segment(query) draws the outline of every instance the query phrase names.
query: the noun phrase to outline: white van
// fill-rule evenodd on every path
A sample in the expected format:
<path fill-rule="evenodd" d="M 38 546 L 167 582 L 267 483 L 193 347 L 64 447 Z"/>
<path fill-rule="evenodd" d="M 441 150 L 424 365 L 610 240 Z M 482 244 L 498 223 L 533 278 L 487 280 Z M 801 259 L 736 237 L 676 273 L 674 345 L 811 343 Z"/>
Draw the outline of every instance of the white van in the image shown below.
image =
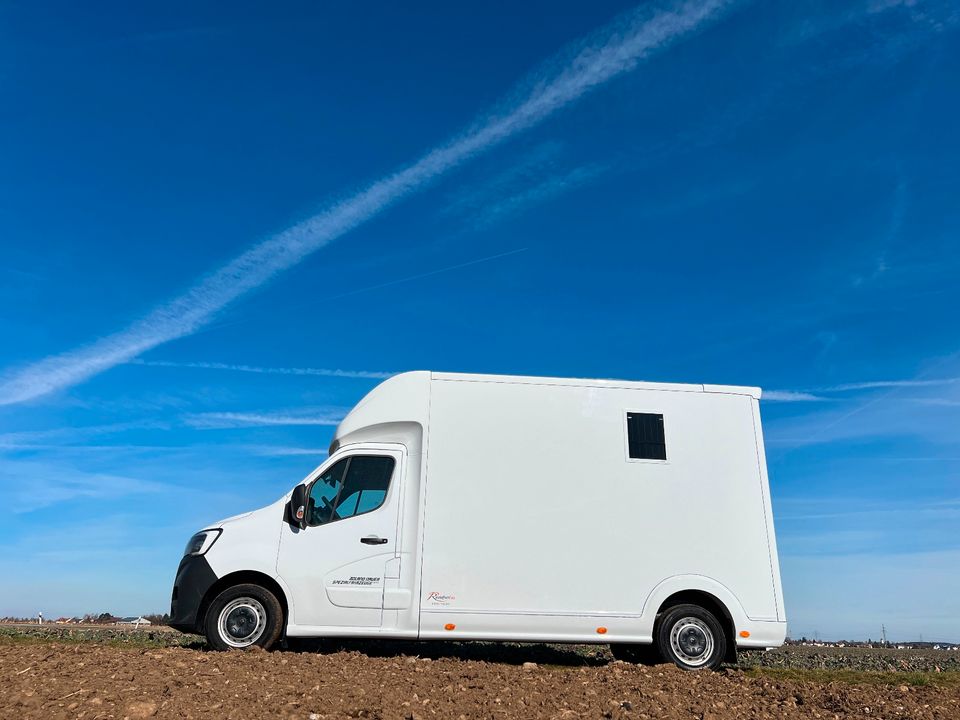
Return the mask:
<path fill-rule="evenodd" d="M 172 590 L 172 626 L 205 635 L 216 649 L 270 646 L 281 637 L 360 637 L 610 644 L 619 658 L 639 660 L 658 655 L 686 669 L 713 667 L 736 656 L 736 648 L 782 645 L 786 624 L 756 388 L 726 386 L 408 372 L 389 379 L 370 392 L 338 425 L 328 459 L 289 493 L 267 507 L 213 524 L 190 539 Z"/>

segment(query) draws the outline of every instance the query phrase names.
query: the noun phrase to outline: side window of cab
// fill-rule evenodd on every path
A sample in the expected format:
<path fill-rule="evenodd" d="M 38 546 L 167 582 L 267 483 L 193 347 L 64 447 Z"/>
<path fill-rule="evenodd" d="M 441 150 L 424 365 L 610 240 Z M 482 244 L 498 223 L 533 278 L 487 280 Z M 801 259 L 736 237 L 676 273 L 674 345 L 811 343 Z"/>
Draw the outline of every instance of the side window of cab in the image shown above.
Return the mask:
<path fill-rule="evenodd" d="M 358 455 L 345 458 L 334 464 L 315 480 L 310 491 L 307 510 L 308 526 L 318 526 L 374 511 L 384 504 L 394 470 L 395 462 L 391 456 Z"/>

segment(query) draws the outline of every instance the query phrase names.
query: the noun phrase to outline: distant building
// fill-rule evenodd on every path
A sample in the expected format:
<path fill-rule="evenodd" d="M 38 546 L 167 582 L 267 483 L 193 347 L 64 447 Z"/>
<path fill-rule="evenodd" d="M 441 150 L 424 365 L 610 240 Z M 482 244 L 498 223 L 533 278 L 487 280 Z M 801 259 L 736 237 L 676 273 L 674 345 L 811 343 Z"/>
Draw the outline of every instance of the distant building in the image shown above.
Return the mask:
<path fill-rule="evenodd" d="M 139 617 L 125 617 L 116 621 L 116 625 L 135 626 L 133 627 L 148 626 L 152 624 L 150 621 L 141 616 Z"/>

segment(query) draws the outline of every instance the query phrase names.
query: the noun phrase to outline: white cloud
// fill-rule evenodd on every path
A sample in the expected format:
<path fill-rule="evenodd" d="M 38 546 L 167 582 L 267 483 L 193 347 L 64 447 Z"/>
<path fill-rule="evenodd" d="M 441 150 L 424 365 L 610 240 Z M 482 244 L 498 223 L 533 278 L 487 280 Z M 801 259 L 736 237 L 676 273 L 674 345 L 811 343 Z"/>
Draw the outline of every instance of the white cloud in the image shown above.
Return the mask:
<path fill-rule="evenodd" d="M 768 444 L 797 447 L 815 444 L 883 437 L 918 438 L 934 444 L 954 445 L 959 441 L 954 429 L 958 423 L 957 410 L 960 405 L 960 378 L 957 374 L 957 364 L 960 354 L 953 353 L 938 360 L 915 378 L 902 380 L 857 382 L 798 391 L 822 394 L 881 389 L 865 396 L 837 394 L 830 398 L 835 401 L 826 407 L 819 407 L 801 415 L 779 418 L 767 423 L 765 434 Z M 942 378 L 929 378 L 935 372 L 944 373 Z M 910 391 L 910 397 L 904 397 L 905 391 Z"/>
<path fill-rule="evenodd" d="M 375 182 L 316 215 L 248 249 L 227 264 L 211 272 L 183 294 L 158 307 L 131 326 L 78 349 L 51 356 L 7 375 L 0 385 L 0 405 L 23 402 L 81 382 L 161 344 L 195 333 L 230 303 L 376 215 L 405 196 L 419 190 L 439 176 L 529 128 L 612 79 L 634 69 L 643 58 L 712 21 L 729 3 L 721 0 L 683 3 L 672 9 L 634 13 L 591 37 L 567 55 L 567 62 L 547 68 L 516 92 L 513 101 L 493 112 L 456 139 L 431 150 L 414 163 Z"/>
<path fill-rule="evenodd" d="M 55 443 L 61 447 L 73 441 L 83 440 L 92 436 L 109 435 L 134 430 L 148 429 L 161 430 L 168 429 L 170 424 L 161 421 L 145 420 L 127 422 L 84 426 L 64 426 L 50 429 L 0 433 L 0 449 L 6 448 L 17 449 L 31 445 Z"/>
<path fill-rule="evenodd" d="M 857 520 L 878 523 L 877 527 L 903 529 L 922 518 L 926 521 L 934 518 L 954 522 L 960 519 L 960 500 L 950 499 L 939 501 L 915 501 L 878 502 L 871 499 L 838 496 L 825 498 L 817 497 L 794 499 L 777 499 L 777 523 L 800 522 L 806 528 L 812 529 L 809 524 L 814 521 L 831 520 L 842 520 L 846 522 Z M 887 524 L 889 520 L 899 520 L 898 524 Z M 785 535 L 782 527 L 777 534 Z"/>
<path fill-rule="evenodd" d="M 130 476 L 110 473 L 80 471 L 69 467 L 42 462 L 5 460 L 0 468 L 0 497 L 6 506 L 16 513 L 27 512 L 54 505 L 85 499 L 114 500 L 131 495 L 167 492 L 171 488 L 166 484 Z"/>
<path fill-rule="evenodd" d="M 899 398 L 886 394 L 858 403 L 832 403 L 828 409 L 817 410 L 793 417 L 779 418 L 765 424 L 765 436 L 768 446 L 780 446 L 797 447 L 842 441 L 850 441 L 884 437 L 921 439 L 928 443 L 953 446 L 960 441 L 954 429 L 960 421 L 957 406 L 946 403 L 917 402 L 918 398 Z"/>

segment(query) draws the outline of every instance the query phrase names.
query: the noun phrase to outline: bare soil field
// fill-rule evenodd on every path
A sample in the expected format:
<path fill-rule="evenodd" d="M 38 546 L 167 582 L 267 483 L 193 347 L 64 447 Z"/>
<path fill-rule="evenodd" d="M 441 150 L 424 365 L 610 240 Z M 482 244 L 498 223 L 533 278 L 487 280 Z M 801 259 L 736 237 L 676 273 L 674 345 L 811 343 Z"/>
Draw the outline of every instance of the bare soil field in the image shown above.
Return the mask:
<path fill-rule="evenodd" d="M 319 643 L 285 651 L 209 652 L 200 638 L 157 629 L 0 627 L 0 718 L 83 718 L 102 720 L 109 718 L 385 718 L 684 718 L 723 720 L 730 718 L 960 718 L 960 653 L 812 648 L 788 648 L 774 652 L 745 655 L 741 664 L 715 673 L 685 673 L 670 666 L 636 666 L 611 660 L 606 647 L 459 643 Z"/>

